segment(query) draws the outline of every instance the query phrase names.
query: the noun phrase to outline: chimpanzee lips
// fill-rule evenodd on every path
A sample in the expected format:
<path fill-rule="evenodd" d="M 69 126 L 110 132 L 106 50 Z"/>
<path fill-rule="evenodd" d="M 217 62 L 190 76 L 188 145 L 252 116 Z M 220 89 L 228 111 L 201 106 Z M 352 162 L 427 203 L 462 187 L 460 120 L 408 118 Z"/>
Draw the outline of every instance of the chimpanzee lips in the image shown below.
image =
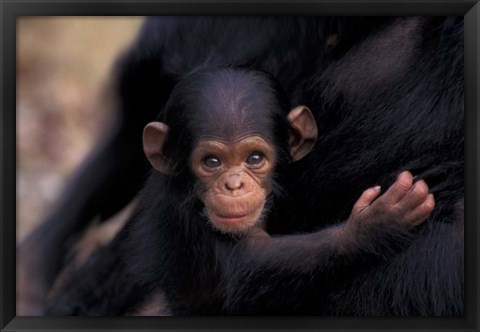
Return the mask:
<path fill-rule="evenodd" d="M 213 200 L 211 196 L 205 202 L 205 211 L 210 221 L 216 229 L 228 234 L 241 233 L 255 225 L 260 218 L 264 207 L 264 201 L 263 197 L 259 195 L 252 200 L 250 200 L 227 197 L 223 195 L 216 195 Z"/>
<path fill-rule="evenodd" d="M 248 214 L 234 214 L 224 215 L 216 214 L 216 219 L 221 222 L 234 223 L 241 221 L 248 215 L 251 213 L 246 213 Z"/>

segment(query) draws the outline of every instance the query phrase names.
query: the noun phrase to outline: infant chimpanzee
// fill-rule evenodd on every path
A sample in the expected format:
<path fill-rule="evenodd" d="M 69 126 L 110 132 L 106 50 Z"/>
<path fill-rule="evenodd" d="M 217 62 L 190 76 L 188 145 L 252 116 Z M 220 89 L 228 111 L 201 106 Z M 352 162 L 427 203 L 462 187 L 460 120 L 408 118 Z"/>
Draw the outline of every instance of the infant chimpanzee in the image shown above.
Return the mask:
<path fill-rule="evenodd" d="M 363 260 L 387 259 L 399 242 L 408 245 L 411 229 L 425 221 L 432 211 L 435 203 L 424 180 L 415 182 L 408 171 L 401 173 L 393 185 L 381 195 L 380 186 L 365 190 L 353 207 L 349 220 L 313 233 L 292 235 L 272 236 L 265 231 L 269 210 L 275 208 L 275 199 L 282 191 L 281 175 L 291 164 L 311 153 L 317 139 L 317 128 L 313 115 L 306 106 L 291 107 L 280 86 L 267 73 L 243 68 L 209 68 L 194 71 L 176 85 L 158 121 L 148 124 L 144 131 L 144 150 L 154 169 L 141 195 L 139 213 L 103 252 L 99 252 L 78 275 L 89 273 L 89 278 L 76 278 L 51 309 L 51 313 L 99 315 L 125 314 L 143 303 L 148 295 L 161 291 L 165 293 L 172 314 L 272 314 L 287 313 L 304 314 L 322 300 L 322 280 L 335 277 L 340 270 L 342 274 L 355 273 Z M 254 301 L 250 295 L 252 290 L 269 301 Z M 312 302 L 310 306 L 299 305 L 305 301 Z"/>

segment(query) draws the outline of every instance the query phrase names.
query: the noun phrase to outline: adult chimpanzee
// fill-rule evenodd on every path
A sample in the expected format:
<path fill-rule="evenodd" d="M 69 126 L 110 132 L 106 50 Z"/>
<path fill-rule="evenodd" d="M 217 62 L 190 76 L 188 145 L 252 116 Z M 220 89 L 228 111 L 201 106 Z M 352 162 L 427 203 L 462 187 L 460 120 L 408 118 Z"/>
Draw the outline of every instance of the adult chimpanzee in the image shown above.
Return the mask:
<path fill-rule="evenodd" d="M 153 172 L 140 201 L 141 211 L 122 233 L 111 252 L 101 253 L 66 286 L 57 304 L 53 305 L 50 313 L 77 314 L 122 314 L 138 305 L 151 292 L 165 290 L 173 314 L 270 313 L 301 313 L 314 312 L 317 304 L 322 302 L 324 283 L 340 270 L 349 273 L 358 269 L 359 261 L 385 258 L 401 242 L 407 242 L 409 229 L 427 219 L 434 206 L 434 200 L 423 180 L 413 183 L 410 172 L 402 173 L 396 183 L 378 199 L 380 187 L 367 189 L 355 204 L 348 221 L 310 234 L 271 237 L 263 230 L 269 222 L 267 210 L 275 210 L 276 200 L 282 189 L 278 177 L 286 171 L 286 165 L 307 155 L 317 139 L 316 124 L 308 108 L 300 106 L 290 111 L 287 100 L 277 83 L 265 74 L 243 69 L 223 68 L 196 71 L 177 84 L 161 115 L 162 122 L 151 122 L 144 130 L 144 150 L 154 168 L 168 176 Z M 243 296 L 233 298 L 244 285 L 268 294 L 269 303 L 251 301 Z M 106 271 L 111 272 L 110 255 L 117 257 L 119 266 L 113 278 L 100 278 Z M 276 288 L 284 283 L 293 286 L 278 292 Z M 266 273 L 276 277 L 258 279 L 256 275 Z M 312 290 L 317 296 L 307 298 Z M 123 290 L 116 294 L 120 284 Z"/>
<path fill-rule="evenodd" d="M 379 183 L 386 189 L 401 170 L 410 169 L 417 177 L 426 179 L 436 199 L 436 207 L 426 224 L 421 226 L 411 246 L 383 264 L 363 263 L 356 273 L 348 274 L 341 269 L 324 285 L 322 301 L 315 309 L 320 314 L 391 315 L 463 315 L 463 145 L 464 141 L 463 112 L 463 17 L 387 17 L 383 18 L 337 17 L 165 17 L 148 19 L 136 42 L 118 63 L 116 85 L 121 116 L 109 140 L 92 155 L 64 194 L 58 208 L 39 230 L 32 235 L 20 252 L 29 253 L 18 262 L 27 262 L 37 280 L 47 288 L 55 277 L 72 238 L 96 214 L 106 218 L 129 202 L 142 185 L 147 166 L 142 163 L 141 131 L 152 120 L 166 101 L 174 84 L 185 74 L 203 63 L 254 67 L 270 73 L 281 83 L 293 105 L 305 104 L 311 109 L 319 128 L 320 138 L 308 157 L 294 163 L 284 181 L 289 203 L 279 203 L 269 216 L 268 234 L 309 232 L 347 219 L 352 205 L 364 189 Z M 268 303 L 268 294 L 239 283 L 230 298 L 232 302 L 246 300 Z M 262 281 L 276 278 L 261 272 L 254 276 Z M 314 290 L 307 296 L 316 296 Z"/>

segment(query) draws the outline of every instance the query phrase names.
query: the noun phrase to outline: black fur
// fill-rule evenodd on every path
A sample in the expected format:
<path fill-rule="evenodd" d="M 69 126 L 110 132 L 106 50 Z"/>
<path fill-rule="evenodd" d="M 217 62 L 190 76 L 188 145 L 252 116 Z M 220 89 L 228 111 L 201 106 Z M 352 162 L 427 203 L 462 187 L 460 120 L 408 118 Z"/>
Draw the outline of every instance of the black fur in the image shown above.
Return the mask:
<path fill-rule="evenodd" d="M 333 315 L 463 315 L 463 171 L 464 167 L 463 60 L 463 19 L 455 17 L 368 18 L 274 18 L 171 17 L 148 20 L 136 42 L 117 64 L 121 122 L 113 140 L 79 176 L 88 179 L 92 189 L 86 192 L 75 186 L 65 199 L 65 203 L 73 202 L 73 217 L 60 209 L 36 236 L 41 238 L 49 225 L 54 231 L 47 238 L 52 247 L 43 253 L 61 252 L 67 244 L 65 239 L 96 213 L 107 215 L 120 208 L 141 187 L 146 165 L 139 162 L 141 153 L 140 131 L 162 108 L 173 86 L 195 67 L 222 65 L 244 66 L 268 71 L 279 81 L 293 105 L 305 103 L 312 109 L 319 127 L 319 140 L 312 153 L 284 175 L 286 201 L 275 205 L 269 220 L 269 234 L 282 234 L 311 231 L 337 223 L 347 217 L 352 205 L 363 189 L 378 183 L 387 188 L 399 171 L 407 169 L 427 181 L 436 199 L 436 208 L 410 247 L 387 262 L 379 265 L 361 262 L 356 273 L 345 273 L 340 269 L 327 281 L 312 273 L 309 283 L 293 274 L 272 275 L 267 270 L 254 274 L 245 267 L 240 272 L 232 268 L 232 284 L 243 278 L 238 287 L 228 286 L 226 302 L 218 301 L 209 275 L 190 276 L 186 266 L 175 267 L 186 277 L 174 280 L 148 268 L 148 256 L 126 269 L 149 280 L 166 277 L 166 283 L 186 294 L 202 285 L 201 298 L 212 299 L 207 307 L 195 308 L 200 299 L 187 303 L 171 298 L 179 311 L 189 308 L 189 312 L 264 313 L 309 313 Z M 197 227 L 188 228 L 192 232 L 180 232 L 173 226 L 160 229 L 158 243 L 209 241 L 211 234 Z M 151 233 L 147 226 L 132 235 L 131 240 L 145 246 Z M 109 298 L 117 307 L 97 311 L 121 313 L 126 298 Z M 195 257 L 206 257 L 213 254 L 212 249 L 198 245 Z M 58 253 L 52 259 L 49 278 L 53 278 L 61 260 Z M 144 293 L 154 290 L 151 282 L 142 285 Z M 177 254 L 191 255 L 190 249 L 176 248 Z M 336 34 L 336 40 L 333 46 L 324 41 Z M 103 199 L 97 192 L 109 192 L 109 199 Z M 85 199 L 75 202 L 80 192 L 85 193 Z M 155 246 L 141 249 L 155 254 Z M 90 179 L 97 169 L 106 171 Z M 132 143 L 120 145 L 127 136 Z M 117 190 L 118 180 L 125 186 Z"/>

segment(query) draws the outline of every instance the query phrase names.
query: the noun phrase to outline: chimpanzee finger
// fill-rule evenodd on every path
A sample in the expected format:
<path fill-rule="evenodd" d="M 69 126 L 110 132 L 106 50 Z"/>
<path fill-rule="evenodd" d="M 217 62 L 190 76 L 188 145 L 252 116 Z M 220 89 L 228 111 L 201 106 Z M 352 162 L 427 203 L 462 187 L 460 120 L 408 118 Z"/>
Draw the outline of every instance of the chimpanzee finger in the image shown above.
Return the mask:
<path fill-rule="evenodd" d="M 352 209 L 352 214 L 358 214 L 360 213 L 367 208 L 380 193 L 381 191 L 381 187 L 379 186 L 375 186 L 364 191 L 360 197 L 354 205 Z"/>
<path fill-rule="evenodd" d="M 406 213 L 405 218 L 408 221 L 414 226 L 416 226 L 424 222 L 429 216 L 433 210 L 435 206 L 435 200 L 433 194 L 428 194 L 424 201 L 418 206 L 413 210 Z"/>
<path fill-rule="evenodd" d="M 405 194 L 397 205 L 402 211 L 408 211 L 415 208 L 423 202 L 424 202 L 429 192 L 427 184 L 423 180 L 419 180 L 413 184 L 409 191 Z"/>
<path fill-rule="evenodd" d="M 413 175 L 408 171 L 404 171 L 398 175 L 397 179 L 393 185 L 383 194 L 382 198 L 384 202 L 390 205 L 394 205 L 397 204 L 410 189 L 412 187 Z"/>

